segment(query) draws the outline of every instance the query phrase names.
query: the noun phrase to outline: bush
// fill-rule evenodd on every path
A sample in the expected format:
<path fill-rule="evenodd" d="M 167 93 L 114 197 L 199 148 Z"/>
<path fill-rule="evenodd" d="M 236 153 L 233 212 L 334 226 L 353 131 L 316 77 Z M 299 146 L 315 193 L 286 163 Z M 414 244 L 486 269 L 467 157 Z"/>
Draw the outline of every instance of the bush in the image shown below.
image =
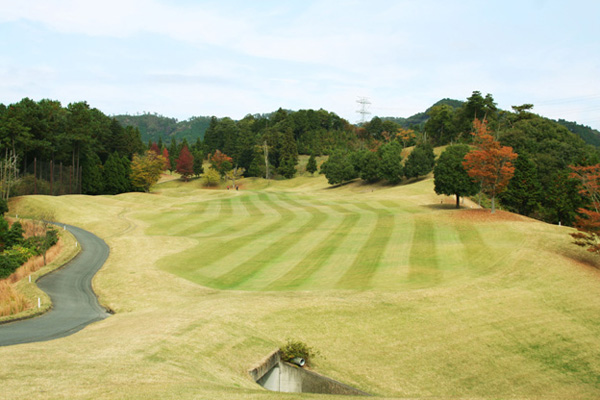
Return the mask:
<path fill-rule="evenodd" d="M 286 345 L 280 348 L 281 355 L 281 359 L 288 362 L 297 357 L 304 358 L 306 365 L 311 366 L 312 362 L 312 359 L 320 354 L 319 352 L 314 350 L 303 342 L 299 341 L 295 341 L 288 339 Z"/>
<path fill-rule="evenodd" d="M 34 250 L 21 246 L 14 246 L 0 254 L 0 279 L 6 278 L 10 275 L 30 258 L 36 255 Z"/>
<path fill-rule="evenodd" d="M 36 194 L 51 195 L 50 187 L 50 183 L 45 180 L 37 178 L 30 174 L 18 180 L 14 185 L 10 196 L 20 196 L 25 195 Z"/>

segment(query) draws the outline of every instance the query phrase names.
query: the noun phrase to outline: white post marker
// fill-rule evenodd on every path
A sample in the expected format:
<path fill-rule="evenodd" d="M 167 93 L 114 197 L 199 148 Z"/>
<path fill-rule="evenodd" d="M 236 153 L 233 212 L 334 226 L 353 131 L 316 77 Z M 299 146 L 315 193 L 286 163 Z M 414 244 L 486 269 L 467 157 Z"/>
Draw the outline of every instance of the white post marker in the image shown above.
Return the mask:
<path fill-rule="evenodd" d="M 31 283 L 31 275 L 29 275 L 29 283 Z"/>
<path fill-rule="evenodd" d="M 41 308 L 41 300 L 39 296 L 38 299 L 38 309 Z"/>
<path fill-rule="evenodd" d="M 77 240 L 75 243 L 75 247 L 78 247 L 78 243 Z"/>

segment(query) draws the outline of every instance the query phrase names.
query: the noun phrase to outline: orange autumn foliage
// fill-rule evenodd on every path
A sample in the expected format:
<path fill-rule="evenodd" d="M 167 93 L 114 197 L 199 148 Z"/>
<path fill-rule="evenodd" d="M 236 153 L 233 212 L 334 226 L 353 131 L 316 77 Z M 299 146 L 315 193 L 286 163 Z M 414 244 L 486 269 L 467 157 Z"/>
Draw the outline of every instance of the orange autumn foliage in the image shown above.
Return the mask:
<path fill-rule="evenodd" d="M 577 216 L 574 225 L 578 232 L 570 234 L 575 239 L 574 243 L 579 246 L 586 247 L 588 251 L 595 253 L 600 254 L 600 164 L 589 166 L 570 166 L 572 171 L 570 178 L 579 180 L 581 184 L 581 188 L 579 192 L 587 197 L 590 201 L 591 209 L 582 208 L 578 209 L 579 216 Z"/>
<path fill-rule="evenodd" d="M 487 126 L 487 121 L 475 119 L 473 122 L 474 132 L 470 133 L 474 136 L 474 144 L 477 149 L 470 152 L 466 155 L 463 165 L 469 176 L 475 181 L 481 184 L 481 190 L 491 198 L 492 202 L 492 212 L 495 211 L 495 197 L 504 190 L 513 176 L 515 169 L 511 161 L 516 159 L 518 155 L 514 153 L 512 147 L 503 146 L 491 135 Z"/>

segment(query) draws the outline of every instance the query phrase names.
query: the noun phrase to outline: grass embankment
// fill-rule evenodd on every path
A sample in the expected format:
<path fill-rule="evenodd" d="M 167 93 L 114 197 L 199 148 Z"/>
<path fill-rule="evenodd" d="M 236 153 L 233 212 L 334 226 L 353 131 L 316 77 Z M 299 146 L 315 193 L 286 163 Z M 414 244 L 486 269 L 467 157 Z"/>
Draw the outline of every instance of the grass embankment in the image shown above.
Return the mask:
<path fill-rule="evenodd" d="M 570 244 L 569 230 L 504 213 L 491 216 L 480 210 L 453 210 L 433 194 L 431 180 L 398 187 L 351 184 L 330 190 L 322 177 L 302 177 L 291 181 L 273 182 L 245 179 L 243 191 L 201 190 L 197 183 L 170 182 L 156 188 L 158 193 L 95 197 L 67 196 L 61 198 L 27 197 L 19 207 L 52 206 L 60 220 L 81 226 L 104 238 L 111 247 L 109 261 L 93 282 L 101 300 L 117 314 L 70 337 L 44 343 L 0 348 L 2 387 L 8 398 L 159 398 L 281 398 L 281 394 L 265 392 L 251 381 L 246 370 L 288 338 L 303 340 L 324 355 L 316 360 L 317 371 L 382 397 L 443 398 L 600 398 L 600 276 L 595 258 Z M 289 398 L 321 398 L 316 395 L 285 395 Z"/>
<path fill-rule="evenodd" d="M 59 229 L 59 241 L 46 252 L 46 265 L 44 265 L 44 259 L 43 255 L 33 257 L 27 261 L 6 279 L 0 280 L 0 322 L 33 317 L 49 310 L 51 306 L 51 302 L 48 296 L 36 286 L 35 282 L 44 275 L 59 268 L 76 256 L 81 248 L 75 246 L 75 239 L 69 232 Z M 26 237 L 41 234 L 39 226 L 30 221 L 21 220 Z M 38 298 L 40 298 L 40 306 L 38 309 Z"/>

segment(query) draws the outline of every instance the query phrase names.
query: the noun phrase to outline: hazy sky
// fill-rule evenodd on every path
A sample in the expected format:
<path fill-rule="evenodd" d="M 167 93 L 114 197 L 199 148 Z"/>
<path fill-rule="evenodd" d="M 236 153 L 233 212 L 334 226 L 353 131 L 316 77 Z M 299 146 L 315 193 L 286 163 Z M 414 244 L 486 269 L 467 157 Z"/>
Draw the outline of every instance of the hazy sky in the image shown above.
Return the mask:
<path fill-rule="evenodd" d="M 442 97 L 464 100 L 475 90 L 492 94 L 501 109 L 530 102 L 535 105 L 534 112 L 553 118 L 566 118 L 600 129 L 600 0 L 528 1 L 426 1 L 327 1 L 323 0 L 279 1 L 105 0 L 101 1 L 35 0 L 0 0 L 0 103 L 11 104 L 26 96 L 36 100 L 48 98 L 67 103 L 82 100 L 108 114 L 154 112 L 183 120 L 198 114 L 240 118 L 249 113 L 266 113 L 281 107 L 289 109 L 323 108 L 356 123 L 359 119 L 357 98 L 368 97 L 373 115 L 406 117 L 424 110 Z"/>

